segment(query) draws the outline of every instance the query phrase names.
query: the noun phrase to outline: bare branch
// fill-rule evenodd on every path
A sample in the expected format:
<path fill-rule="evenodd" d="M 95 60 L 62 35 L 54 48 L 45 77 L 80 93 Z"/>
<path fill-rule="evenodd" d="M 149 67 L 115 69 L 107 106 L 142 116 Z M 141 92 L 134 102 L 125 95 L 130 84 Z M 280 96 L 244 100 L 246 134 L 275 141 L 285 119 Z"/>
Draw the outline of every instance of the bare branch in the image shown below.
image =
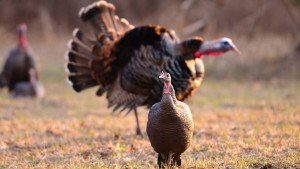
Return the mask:
<path fill-rule="evenodd" d="M 268 10 L 269 8 L 270 10 L 271 6 L 272 5 L 263 3 L 263 5 L 262 5 L 254 12 L 240 20 L 236 25 L 234 29 L 237 30 L 240 26 L 244 26 L 247 25 L 246 29 L 247 35 L 252 35 L 255 29 L 259 23 L 260 20 Z"/>
<path fill-rule="evenodd" d="M 217 12 L 218 6 L 216 2 L 214 5 L 204 17 L 191 24 L 187 26 L 183 29 L 183 35 L 189 35 L 195 32 L 204 28 L 212 18 L 216 15 L 216 10 Z"/>
<path fill-rule="evenodd" d="M 285 9 L 292 20 L 295 27 L 295 29 L 300 30 L 300 21 L 299 21 L 296 13 L 290 3 L 286 0 L 281 0 L 282 3 L 285 8 Z"/>

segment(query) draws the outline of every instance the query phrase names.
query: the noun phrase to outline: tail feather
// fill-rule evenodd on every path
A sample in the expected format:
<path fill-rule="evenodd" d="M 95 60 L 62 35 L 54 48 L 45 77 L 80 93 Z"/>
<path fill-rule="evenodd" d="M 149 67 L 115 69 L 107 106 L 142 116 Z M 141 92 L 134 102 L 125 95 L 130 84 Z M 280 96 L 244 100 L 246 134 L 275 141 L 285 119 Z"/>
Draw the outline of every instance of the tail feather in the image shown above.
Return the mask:
<path fill-rule="evenodd" d="M 92 53 L 92 49 L 84 46 L 84 45 L 81 44 L 73 40 L 72 39 L 69 43 L 69 47 L 71 51 L 74 51 L 82 55 L 80 56 L 83 57 L 84 57 L 88 59 L 92 59 L 96 58 Z"/>
<path fill-rule="evenodd" d="M 81 18 L 84 22 L 89 21 L 92 25 L 95 30 L 100 30 L 100 32 L 105 34 L 106 37 L 110 37 L 111 40 L 116 39 L 110 33 L 114 28 L 112 24 L 113 22 L 111 18 L 111 14 L 115 9 L 113 5 L 108 3 L 104 1 L 99 1 L 101 2 L 97 2 L 91 5 L 86 8 L 82 8 L 79 14 Z"/>
<path fill-rule="evenodd" d="M 77 92 L 79 92 L 85 89 L 96 86 L 99 84 L 95 81 L 91 81 L 90 83 L 86 83 L 74 84 L 72 85 L 74 90 Z"/>
<path fill-rule="evenodd" d="M 85 45 L 89 46 L 90 47 L 91 47 L 97 44 L 98 43 L 94 40 L 92 40 L 85 35 L 79 28 L 76 28 L 75 30 L 74 28 L 73 35 L 75 37 L 81 42 Z"/>
<path fill-rule="evenodd" d="M 132 29 L 133 27 L 133 26 L 129 24 L 129 23 L 126 19 L 122 18 L 121 19 L 117 16 L 114 17 L 114 18 L 117 22 L 117 29 L 120 30 L 128 30 L 128 28 Z"/>
<path fill-rule="evenodd" d="M 77 65 L 70 63 L 68 63 L 67 66 L 66 66 L 70 73 L 72 74 L 76 73 L 74 74 L 90 74 L 92 72 L 89 67 L 88 67 L 81 65 Z"/>
<path fill-rule="evenodd" d="M 69 53 L 68 51 L 67 58 L 68 56 L 68 61 L 73 63 L 77 63 L 82 65 L 91 65 L 91 60 L 88 59 L 82 55 L 78 53 L 76 53 L 72 51 L 70 51 Z M 87 66 L 89 67 L 91 66 Z"/>
<path fill-rule="evenodd" d="M 85 8 L 82 8 L 79 14 L 83 22 L 85 22 L 89 21 L 96 33 L 102 33 L 107 37 L 108 37 L 112 40 L 117 40 L 118 37 L 123 34 L 127 31 L 133 28 L 126 19 L 121 19 L 117 16 L 115 14 L 115 9 L 114 5 L 111 4 L 104 1 L 98 1 L 100 2 L 96 2 Z"/>
<path fill-rule="evenodd" d="M 68 81 L 69 80 L 74 84 L 86 83 L 94 81 L 95 81 L 97 80 L 93 80 L 91 79 L 89 74 L 83 74 L 81 75 L 71 75 L 68 77 Z"/>
<path fill-rule="evenodd" d="M 82 8 L 79 13 L 79 15 L 84 22 L 85 22 L 94 18 L 95 16 L 96 15 L 104 11 L 107 11 L 107 9 L 113 10 L 114 12 L 115 8 L 114 5 L 111 4 L 106 2 L 107 1 L 98 1 L 100 2 L 96 2 L 90 5 L 85 8 Z"/>
<path fill-rule="evenodd" d="M 69 82 L 71 82 L 74 90 L 77 92 L 79 92 L 85 89 L 99 85 L 99 82 L 95 79 L 97 78 L 90 78 L 94 76 L 93 75 L 92 73 L 88 73 L 86 74 L 81 74 L 69 75 L 68 78 Z"/>
<path fill-rule="evenodd" d="M 129 24 L 127 20 L 121 19 L 115 15 L 115 7 L 111 4 L 104 1 L 98 1 L 80 10 L 79 15 L 81 19 L 84 23 L 80 29 L 76 28 L 73 32 L 74 40 L 69 41 L 69 50 L 66 55 L 67 62 L 66 68 L 69 72 L 68 80 L 72 83 L 74 90 L 78 92 L 91 87 L 97 86 L 101 87 L 97 90 L 97 95 L 103 95 L 110 87 L 110 86 L 117 76 L 118 67 L 115 66 L 116 58 L 110 55 L 114 42 L 118 40 L 124 33 L 133 28 L 133 26 Z"/>

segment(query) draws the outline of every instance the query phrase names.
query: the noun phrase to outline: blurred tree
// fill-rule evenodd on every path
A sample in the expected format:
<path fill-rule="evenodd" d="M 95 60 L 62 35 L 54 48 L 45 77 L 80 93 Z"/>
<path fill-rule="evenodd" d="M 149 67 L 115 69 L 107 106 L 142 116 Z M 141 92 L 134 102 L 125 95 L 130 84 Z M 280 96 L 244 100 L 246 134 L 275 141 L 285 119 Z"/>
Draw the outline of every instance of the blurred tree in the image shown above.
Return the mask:
<path fill-rule="evenodd" d="M 216 14 L 219 10 L 219 8 L 220 8 L 225 4 L 225 0 L 213 0 L 212 2 L 214 3 L 210 10 L 202 17 L 197 21 L 187 26 L 183 29 L 183 34 L 185 35 L 189 35 L 201 30 L 205 29 L 205 28 L 209 22 L 215 18 Z M 192 7 L 192 2 L 190 2 L 189 8 L 190 7 Z M 186 10 L 190 9 L 187 7 L 183 9 Z M 185 0 L 187 1 L 191 1 L 191 0 Z"/>
<path fill-rule="evenodd" d="M 270 1 L 254 0 L 249 1 L 239 0 L 154 0 L 146 0 L 107 0 L 116 6 L 118 15 L 127 19 L 131 23 L 135 25 L 154 24 L 158 24 L 176 30 L 180 34 L 181 29 L 185 35 L 193 33 L 200 35 L 230 32 L 240 36 L 255 36 L 256 34 L 267 33 L 277 34 L 281 36 L 288 33 L 293 30 L 296 32 L 295 26 L 293 26 L 288 18 L 288 12 L 292 19 L 299 19 L 300 0 L 274 0 Z M 39 33 L 54 36 L 51 34 L 70 32 L 73 28 L 79 24 L 78 11 L 83 7 L 97 0 L 27 0 L 0 0 L 0 28 L 4 29 L 11 32 L 15 30 L 15 26 L 21 22 L 26 22 L 31 30 L 34 30 L 35 34 Z M 286 12 L 282 7 L 282 2 L 288 4 Z M 290 11 L 294 11 L 292 14 Z"/>
<path fill-rule="evenodd" d="M 290 17 L 292 21 L 293 29 L 294 46 L 292 46 L 292 49 L 290 55 L 291 57 L 295 57 L 299 59 L 300 59 L 300 20 L 294 8 L 294 6 L 300 5 L 300 4 L 299 0 L 290 1 L 286 0 L 281 0 L 282 3 Z"/>
<path fill-rule="evenodd" d="M 243 26 L 245 33 L 245 34 L 247 37 L 248 38 L 253 38 L 254 36 L 255 31 L 259 26 L 260 23 L 268 10 L 272 9 L 273 6 L 275 1 L 265 1 L 256 4 L 257 8 L 257 9 L 253 11 L 248 15 L 247 15 L 239 21 L 237 23 L 235 29 L 241 29 L 238 27 Z"/>

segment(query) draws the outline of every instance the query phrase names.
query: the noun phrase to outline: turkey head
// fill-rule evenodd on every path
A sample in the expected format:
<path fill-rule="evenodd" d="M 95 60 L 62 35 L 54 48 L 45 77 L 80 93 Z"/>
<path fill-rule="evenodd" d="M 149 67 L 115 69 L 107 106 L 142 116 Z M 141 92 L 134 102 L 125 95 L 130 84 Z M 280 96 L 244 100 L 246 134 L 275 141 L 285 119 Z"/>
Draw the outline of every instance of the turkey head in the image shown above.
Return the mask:
<path fill-rule="evenodd" d="M 166 93 L 170 93 L 171 79 L 171 75 L 168 73 L 166 73 L 162 71 L 159 77 L 161 80 L 162 78 L 162 80 L 164 84 L 164 88 L 163 93 L 168 94 Z"/>
<path fill-rule="evenodd" d="M 228 38 L 224 37 L 216 40 L 206 41 L 202 42 L 202 43 L 199 50 L 194 53 L 194 55 L 196 58 L 200 58 L 204 55 L 213 56 L 217 56 L 222 54 L 228 51 L 232 50 L 239 54 L 241 54 L 241 53 L 236 46 L 232 41 L 230 38 Z"/>

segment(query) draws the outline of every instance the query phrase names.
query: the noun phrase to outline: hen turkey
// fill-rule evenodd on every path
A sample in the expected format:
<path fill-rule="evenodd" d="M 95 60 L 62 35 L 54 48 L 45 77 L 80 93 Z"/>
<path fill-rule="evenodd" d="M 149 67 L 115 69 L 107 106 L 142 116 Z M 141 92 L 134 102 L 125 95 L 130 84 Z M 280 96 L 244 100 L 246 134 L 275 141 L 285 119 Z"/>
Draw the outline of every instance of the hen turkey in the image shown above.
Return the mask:
<path fill-rule="evenodd" d="M 2 73 L 0 75 L 0 87 L 6 87 L 8 88 L 10 93 L 15 93 L 16 86 L 21 86 L 17 83 L 30 83 L 30 78 L 38 79 L 38 73 L 36 67 L 36 63 L 35 59 L 27 45 L 27 41 L 26 37 L 27 27 L 25 24 L 21 24 L 17 27 L 18 39 L 18 44 L 16 48 L 11 49 L 5 62 Z M 35 71 L 34 75 L 30 75 L 30 70 Z M 17 87 L 19 92 L 21 87 Z"/>
<path fill-rule="evenodd" d="M 172 166 L 176 164 L 179 166 L 181 165 L 181 154 L 191 145 L 194 128 L 194 125 L 191 112 L 187 104 L 177 100 L 175 94 L 174 89 L 171 83 L 171 77 L 169 73 L 162 72 L 159 77 L 163 80 L 164 85 L 163 94 L 161 101 L 157 103 L 152 106 L 148 115 L 147 129 L 147 133 L 152 146 L 158 154 L 158 164 L 161 169 L 165 165 L 170 165 Z"/>
<path fill-rule="evenodd" d="M 181 41 L 179 39 L 173 31 L 160 26 L 153 26 L 151 25 L 134 27 L 126 20 L 115 15 L 115 7 L 111 4 L 104 1 L 98 1 L 80 10 L 79 15 L 83 23 L 81 27 L 75 29 L 73 33 L 74 39 L 69 42 L 69 50 L 66 55 L 68 62 L 66 67 L 69 72 L 68 80 L 71 82 L 74 90 L 78 92 L 95 86 L 99 87 L 96 95 L 101 96 L 105 93 L 108 101 L 108 107 L 114 107 L 113 111 L 120 110 L 120 112 L 127 110 L 127 113 L 134 111 L 137 125 L 137 134 L 141 135 L 137 111 L 137 107 L 145 105 L 148 108 L 160 100 L 162 96 L 161 92 L 163 85 L 159 80 L 157 76 L 161 71 L 166 71 L 170 73 L 173 79 L 173 84 L 176 94 L 177 100 L 183 100 L 193 95 L 201 83 L 204 76 L 204 67 L 201 59 L 203 55 L 218 55 L 230 50 L 239 51 L 229 38 L 223 38 L 211 41 L 203 41 L 201 37 L 196 37 Z"/>

